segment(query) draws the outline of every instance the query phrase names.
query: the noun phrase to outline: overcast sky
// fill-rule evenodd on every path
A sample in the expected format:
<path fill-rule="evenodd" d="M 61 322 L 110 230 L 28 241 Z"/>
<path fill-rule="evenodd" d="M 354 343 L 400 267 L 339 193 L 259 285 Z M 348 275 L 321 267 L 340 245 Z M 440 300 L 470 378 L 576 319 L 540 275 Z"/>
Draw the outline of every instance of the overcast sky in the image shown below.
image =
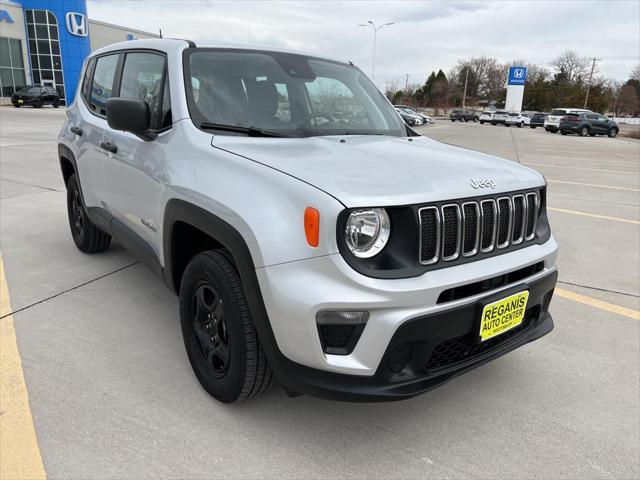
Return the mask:
<path fill-rule="evenodd" d="M 505 63 L 515 59 L 545 65 L 565 49 L 573 49 L 583 56 L 602 58 L 598 65 L 602 76 L 626 81 L 633 65 L 640 61 L 640 0 L 482 1 L 334 1 L 320 0 L 297 1 L 121 0 L 88 0 L 88 15 L 93 19 L 153 32 L 161 28 L 164 36 L 214 41 L 279 46 L 352 61 L 371 76 L 373 30 L 357 25 L 371 20 L 377 23 L 396 22 L 378 32 L 375 82 L 383 89 L 386 81 L 396 81 L 401 87 L 408 72 L 410 83 L 423 83 L 428 73 L 439 68 L 447 71 L 459 58 L 486 55 Z"/>

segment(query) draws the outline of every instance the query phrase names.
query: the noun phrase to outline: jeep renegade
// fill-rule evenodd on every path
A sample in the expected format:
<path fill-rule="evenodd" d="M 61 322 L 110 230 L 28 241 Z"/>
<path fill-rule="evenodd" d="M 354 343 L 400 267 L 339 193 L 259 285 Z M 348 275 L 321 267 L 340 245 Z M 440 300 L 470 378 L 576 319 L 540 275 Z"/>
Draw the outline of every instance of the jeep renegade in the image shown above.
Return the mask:
<path fill-rule="evenodd" d="M 84 253 L 104 252 L 113 237 L 144 262 L 179 298 L 181 328 L 189 362 L 204 389 L 223 403 L 246 399 L 266 390 L 274 376 L 292 395 L 302 393 L 341 400 L 391 400 L 412 397 L 546 334 L 554 327 L 549 305 L 556 282 L 556 242 L 551 234 L 546 212 L 546 182 L 540 173 L 507 160 L 433 141 L 410 130 L 377 87 L 352 63 L 278 50 L 210 45 L 175 39 L 132 40 L 106 47 L 91 54 L 83 67 L 82 80 L 59 137 L 59 161 L 66 186 L 69 223 L 74 244 Z"/>

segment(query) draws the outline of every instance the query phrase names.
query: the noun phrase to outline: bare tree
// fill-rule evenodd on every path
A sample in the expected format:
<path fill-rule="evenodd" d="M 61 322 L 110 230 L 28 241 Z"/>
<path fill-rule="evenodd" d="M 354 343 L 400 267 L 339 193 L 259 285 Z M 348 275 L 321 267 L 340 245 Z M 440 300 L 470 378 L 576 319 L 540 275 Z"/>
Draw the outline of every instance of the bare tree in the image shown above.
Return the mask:
<path fill-rule="evenodd" d="M 640 81 L 640 62 L 633 67 L 631 71 L 630 78 L 631 80 Z"/>
<path fill-rule="evenodd" d="M 591 59 L 584 57 L 580 57 L 575 51 L 567 50 L 555 58 L 551 63 L 558 73 L 565 77 L 569 84 L 573 84 L 581 82 L 588 77 L 591 67 Z"/>

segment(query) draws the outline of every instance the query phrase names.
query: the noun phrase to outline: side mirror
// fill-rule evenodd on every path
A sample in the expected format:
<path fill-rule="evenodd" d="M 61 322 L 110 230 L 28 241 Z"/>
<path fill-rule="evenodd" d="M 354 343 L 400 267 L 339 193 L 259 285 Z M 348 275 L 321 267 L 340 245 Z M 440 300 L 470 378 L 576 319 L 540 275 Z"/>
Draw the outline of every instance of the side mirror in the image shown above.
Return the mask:
<path fill-rule="evenodd" d="M 127 98 L 116 98 L 109 98 L 106 103 L 106 114 L 109 127 L 115 130 L 125 131 L 133 134 L 146 141 L 152 140 L 157 136 L 154 132 L 150 130 L 150 110 L 148 104 L 143 100 Z"/>

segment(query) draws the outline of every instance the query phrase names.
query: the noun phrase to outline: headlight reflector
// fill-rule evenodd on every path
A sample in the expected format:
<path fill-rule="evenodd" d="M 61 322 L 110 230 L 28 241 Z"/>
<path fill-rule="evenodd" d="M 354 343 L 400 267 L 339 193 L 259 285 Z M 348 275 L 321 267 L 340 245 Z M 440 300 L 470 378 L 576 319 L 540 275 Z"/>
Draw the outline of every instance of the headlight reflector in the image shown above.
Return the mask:
<path fill-rule="evenodd" d="M 359 258 L 370 258 L 376 255 L 384 248 L 388 241 L 390 234 L 390 222 L 389 217 L 385 209 L 379 208 L 371 208 L 367 209 L 357 209 L 352 211 L 349 216 L 346 223 L 345 234 L 346 244 L 353 255 Z"/>

